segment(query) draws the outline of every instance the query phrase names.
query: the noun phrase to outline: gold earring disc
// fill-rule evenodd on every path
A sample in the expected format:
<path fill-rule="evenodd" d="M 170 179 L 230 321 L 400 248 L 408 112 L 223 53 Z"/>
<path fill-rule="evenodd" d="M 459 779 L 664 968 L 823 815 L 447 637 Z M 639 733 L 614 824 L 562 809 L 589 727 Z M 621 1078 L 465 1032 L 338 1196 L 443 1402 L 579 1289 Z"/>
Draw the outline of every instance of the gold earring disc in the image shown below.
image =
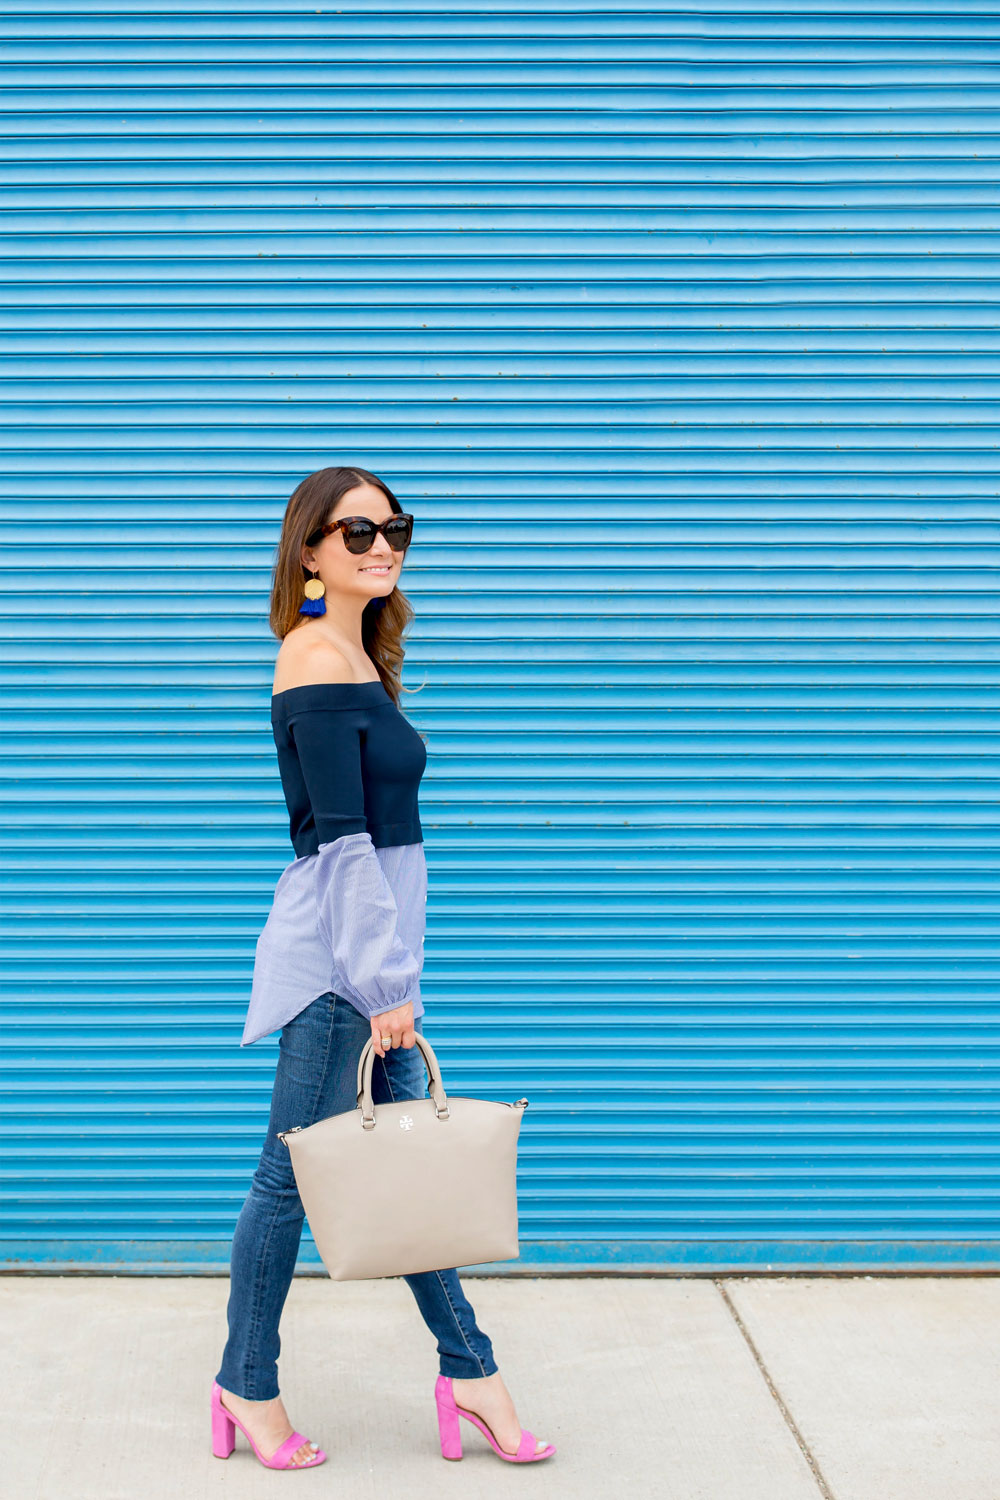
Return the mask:
<path fill-rule="evenodd" d="M 325 593 L 325 585 L 322 580 L 317 578 L 306 581 L 304 588 L 305 596 L 311 600 L 322 598 Z"/>

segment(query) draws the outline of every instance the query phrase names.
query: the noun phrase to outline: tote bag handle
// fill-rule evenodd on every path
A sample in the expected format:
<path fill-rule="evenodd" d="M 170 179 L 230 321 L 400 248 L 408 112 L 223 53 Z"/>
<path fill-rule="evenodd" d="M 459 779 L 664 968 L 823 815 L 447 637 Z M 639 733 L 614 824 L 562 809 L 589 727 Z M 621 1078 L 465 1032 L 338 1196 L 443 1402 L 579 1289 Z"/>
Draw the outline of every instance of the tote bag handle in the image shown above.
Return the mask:
<path fill-rule="evenodd" d="M 376 1125 L 372 1095 L 372 1077 L 376 1053 L 374 1039 L 370 1037 L 362 1051 L 358 1064 L 356 1101 L 361 1110 L 362 1127 L 368 1131 Z M 438 1062 L 431 1044 L 417 1031 L 415 1036 L 428 1076 L 430 1093 L 435 1105 L 435 1112 L 439 1120 L 446 1120 L 451 1116 Z"/>

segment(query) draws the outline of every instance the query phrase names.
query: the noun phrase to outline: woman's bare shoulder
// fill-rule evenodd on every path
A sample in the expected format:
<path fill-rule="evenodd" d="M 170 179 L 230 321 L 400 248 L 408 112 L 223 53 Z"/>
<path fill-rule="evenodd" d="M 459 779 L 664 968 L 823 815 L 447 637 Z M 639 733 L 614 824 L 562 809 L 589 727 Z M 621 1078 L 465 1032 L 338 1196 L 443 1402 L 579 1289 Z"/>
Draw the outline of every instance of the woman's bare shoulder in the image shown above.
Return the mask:
<path fill-rule="evenodd" d="M 350 662 L 344 653 L 326 637 L 301 629 L 290 631 L 282 642 L 275 662 L 273 692 L 277 694 L 290 688 L 319 683 L 349 683 L 359 681 Z"/>

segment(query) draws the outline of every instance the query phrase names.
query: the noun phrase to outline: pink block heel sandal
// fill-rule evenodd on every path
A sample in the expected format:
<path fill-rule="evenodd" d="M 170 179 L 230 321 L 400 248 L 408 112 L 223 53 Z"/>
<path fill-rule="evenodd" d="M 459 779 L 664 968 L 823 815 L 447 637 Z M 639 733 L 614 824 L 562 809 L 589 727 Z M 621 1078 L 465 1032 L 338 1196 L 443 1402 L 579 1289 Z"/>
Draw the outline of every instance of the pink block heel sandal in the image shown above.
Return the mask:
<path fill-rule="evenodd" d="M 477 1415 L 458 1406 L 454 1397 L 451 1378 L 439 1374 L 436 1383 L 435 1392 L 442 1457 L 457 1460 L 463 1458 L 459 1418 L 464 1417 L 471 1422 L 484 1434 L 499 1457 L 510 1462 L 530 1462 L 548 1458 L 556 1452 L 555 1445 L 549 1444 L 536 1452 L 537 1438 L 529 1431 L 523 1428 L 517 1452 L 511 1455 L 500 1447 L 490 1429 Z"/>
<path fill-rule="evenodd" d="M 272 1469 L 305 1469 L 317 1466 L 326 1460 L 327 1454 L 321 1449 L 317 1449 L 316 1455 L 300 1465 L 291 1463 L 293 1455 L 308 1441 L 298 1432 L 293 1433 L 270 1458 L 265 1458 L 260 1452 L 249 1433 L 237 1417 L 221 1404 L 221 1387 L 213 1380 L 211 1407 L 212 1429 L 212 1450 L 215 1457 L 228 1458 L 233 1451 L 235 1444 L 235 1427 L 239 1427 L 248 1441 L 261 1464 Z"/>

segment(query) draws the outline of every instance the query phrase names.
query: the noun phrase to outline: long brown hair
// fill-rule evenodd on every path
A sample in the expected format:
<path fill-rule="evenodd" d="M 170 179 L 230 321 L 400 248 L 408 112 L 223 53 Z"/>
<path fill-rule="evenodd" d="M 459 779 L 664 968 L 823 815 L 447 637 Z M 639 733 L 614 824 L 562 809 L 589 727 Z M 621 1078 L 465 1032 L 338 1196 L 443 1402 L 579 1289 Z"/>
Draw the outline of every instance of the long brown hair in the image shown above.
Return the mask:
<path fill-rule="evenodd" d="M 329 467 L 314 472 L 301 481 L 292 494 L 286 508 L 273 569 L 270 610 L 270 629 L 280 641 L 307 618 L 298 613 L 304 598 L 304 582 L 312 575 L 301 561 L 301 550 L 307 538 L 325 524 L 341 496 L 364 481 L 382 490 L 396 515 L 404 509 L 385 482 L 363 468 Z M 370 600 L 362 614 L 362 638 L 365 650 L 373 662 L 386 689 L 398 708 L 401 693 L 415 691 L 402 686 L 401 673 L 404 651 L 402 640 L 405 631 L 415 616 L 411 603 L 397 586 L 388 596 Z"/>

